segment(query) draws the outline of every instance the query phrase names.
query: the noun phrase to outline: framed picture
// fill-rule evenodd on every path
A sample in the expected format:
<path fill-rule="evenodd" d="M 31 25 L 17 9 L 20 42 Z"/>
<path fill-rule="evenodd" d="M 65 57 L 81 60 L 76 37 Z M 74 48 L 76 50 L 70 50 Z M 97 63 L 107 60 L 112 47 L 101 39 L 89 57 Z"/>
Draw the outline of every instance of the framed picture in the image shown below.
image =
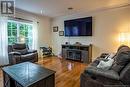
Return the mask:
<path fill-rule="evenodd" d="M 59 36 L 64 36 L 64 31 L 59 31 Z"/>
<path fill-rule="evenodd" d="M 53 32 L 58 32 L 58 26 L 54 26 L 53 28 Z"/>

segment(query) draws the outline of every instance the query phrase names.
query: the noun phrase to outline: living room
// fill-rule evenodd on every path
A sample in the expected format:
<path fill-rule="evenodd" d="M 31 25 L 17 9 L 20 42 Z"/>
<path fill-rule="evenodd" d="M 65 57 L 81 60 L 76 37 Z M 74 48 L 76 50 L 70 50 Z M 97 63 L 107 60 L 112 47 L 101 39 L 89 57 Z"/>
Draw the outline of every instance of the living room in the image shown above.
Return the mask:
<path fill-rule="evenodd" d="M 130 56 L 129 50 L 130 42 L 130 1 L 128 0 L 81 0 L 55 0 L 51 1 L 41 0 L 35 1 L 37 0 L 1 0 L 0 24 L 1 33 L 0 34 L 0 64 L 1 68 L 0 73 L 0 87 L 47 87 L 109 87 L 129 87 L 130 83 L 129 79 L 130 75 L 126 76 L 130 71 L 123 75 L 121 73 L 128 70 L 123 70 L 123 65 L 121 65 L 122 69 L 118 71 L 119 76 L 111 71 L 112 69 L 116 71 L 113 64 L 122 58 L 124 58 L 124 61 L 122 59 L 123 64 L 127 66 L 130 59 L 126 58 L 125 54 L 121 54 L 121 58 L 119 54 L 121 53 L 128 52 L 127 57 Z M 27 79 L 27 74 L 25 75 L 27 71 L 23 72 L 14 70 L 12 69 L 16 69 L 16 66 L 24 70 L 27 68 L 30 79 L 35 78 L 35 79 L 23 82 L 21 82 L 25 80 L 20 80 L 18 79 Z M 51 79 L 45 79 L 45 73 L 46 72 L 42 73 L 42 67 L 52 76 Z M 101 74 L 100 70 L 100 68 L 104 69 L 105 66 L 105 72 L 101 72 L 105 74 L 105 79 L 100 78 L 96 77 Z M 38 64 L 38 69 L 33 71 L 34 66 Z M 29 62 L 32 67 L 31 71 L 29 72 Z M 103 60 L 107 63 L 105 64 L 101 64 Z M 32 54 L 26 55 L 25 51 Z M 94 65 L 96 65 L 96 68 L 90 68 Z M 119 56 L 120 57 L 116 60 L 115 56 Z M 84 26 L 88 26 L 84 28 L 78 28 Z M 87 33 L 84 29 L 89 29 Z M 94 62 L 98 60 L 98 65 Z M 26 49 L 21 51 L 22 47 Z M 23 64 L 24 62 L 26 66 L 18 64 Z M 108 73 L 115 75 L 116 76 L 109 75 Z M 9 3 L 13 7 L 8 6 Z M 12 71 L 16 76 L 12 75 Z M 41 73 L 41 75 L 35 74 L 37 73 Z M 84 73 L 90 74 L 86 76 Z M 7 74 L 9 78 L 5 78 Z M 102 57 L 106 59 L 101 60 Z M 108 64 L 109 60 L 112 62 Z M 22 52 L 20 56 L 19 52 Z M 113 57 L 110 60 L 109 57 Z M 22 75 L 20 76 L 17 78 L 18 75 Z M 19 44 L 22 45 L 22 46 L 17 45 Z M 123 51 L 119 49 L 123 49 Z M 47 53 L 43 51 L 47 51 Z M 123 61 L 127 62 L 127 64 Z M 40 71 L 36 71 L 39 69 Z M 16 48 L 21 47 L 18 49 Z M 100 60 L 99 62 L 98 57 Z M 25 42 L 26 46 L 24 44 Z M 10 81 L 7 80 L 10 79 Z"/>

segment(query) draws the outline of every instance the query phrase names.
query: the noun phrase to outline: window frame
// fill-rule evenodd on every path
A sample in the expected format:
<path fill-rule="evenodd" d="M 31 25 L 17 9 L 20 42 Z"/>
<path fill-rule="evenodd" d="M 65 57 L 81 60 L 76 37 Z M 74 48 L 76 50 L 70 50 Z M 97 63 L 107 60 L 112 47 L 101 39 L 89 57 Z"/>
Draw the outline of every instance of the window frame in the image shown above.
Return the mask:
<path fill-rule="evenodd" d="M 11 36 L 13 36 L 13 34 L 12 34 L 12 24 L 13 22 L 16 23 L 16 31 L 18 32 L 16 33 L 17 35 L 16 35 L 16 40 L 15 43 L 20 42 L 19 37 L 20 37 L 20 27 L 21 25 L 25 25 L 24 28 L 26 30 L 26 28 L 25 28 L 27 26 L 27 31 L 25 31 L 23 36 L 25 36 L 25 43 L 29 45 L 29 47 L 32 47 L 33 44 L 32 43 L 33 42 L 33 24 L 32 23 L 22 22 L 21 21 L 15 21 L 15 20 L 8 20 L 8 22 L 7 22 L 7 31 L 9 31 L 8 24 L 10 22 L 11 23 L 11 28 L 10 28 L 11 34 L 10 34 L 11 36 L 9 36 L 9 34 L 8 34 L 8 40 L 9 40 L 9 38 L 11 38 Z M 28 36 L 26 37 L 26 35 L 25 32 L 28 32 Z M 29 34 L 30 32 L 29 32 L 30 30 L 29 30 L 31 26 L 31 34 Z M 32 37 L 31 39 L 28 38 Z M 29 40 L 26 42 L 26 40 Z M 29 41 L 32 41 L 32 42 L 29 42 Z M 8 42 L 9 45 L 10 43 Z M 12 42 L 11 44 L 13 44 Z M 30 36 L 30 35 L 32 35 Z M 9 32 L 8 32 L 9 33 Z"/>

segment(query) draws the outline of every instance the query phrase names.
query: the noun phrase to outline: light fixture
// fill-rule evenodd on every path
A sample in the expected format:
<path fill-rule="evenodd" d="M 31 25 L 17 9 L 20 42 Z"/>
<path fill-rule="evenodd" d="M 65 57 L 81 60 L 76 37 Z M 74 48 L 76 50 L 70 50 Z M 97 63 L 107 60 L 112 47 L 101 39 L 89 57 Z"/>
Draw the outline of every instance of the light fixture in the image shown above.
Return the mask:
<path fill-rule="evenodd" d="M 119 39 L 120 45 L 128 45 L 129 47 L 130 43 L 130 33 L 126 32 L 122 32 L 121 34 L 120 32 Z"/>
<path fill-rule="evenodd" d="M 19 43 L 25 43 L 25 36 L 19 36 L 19 37 L 18 40 L 19 38 Z"/>

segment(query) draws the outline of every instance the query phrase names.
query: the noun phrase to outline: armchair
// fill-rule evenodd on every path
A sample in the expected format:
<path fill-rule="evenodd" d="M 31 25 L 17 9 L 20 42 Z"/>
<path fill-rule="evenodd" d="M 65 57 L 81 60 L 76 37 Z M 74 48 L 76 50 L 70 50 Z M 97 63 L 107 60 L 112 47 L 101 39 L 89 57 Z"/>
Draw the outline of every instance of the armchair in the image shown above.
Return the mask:
<path fill-rule="evenodd" d="M 19 63 L 28 61 L 33 62 L 37 62 L 38 60 L 38 54 L 37 50 L 29 50 L 28 46 L 25 44 L 15 44 L 13 45 L 9 45 L 8 48 L 9 64 L 11 65 Z"/>

